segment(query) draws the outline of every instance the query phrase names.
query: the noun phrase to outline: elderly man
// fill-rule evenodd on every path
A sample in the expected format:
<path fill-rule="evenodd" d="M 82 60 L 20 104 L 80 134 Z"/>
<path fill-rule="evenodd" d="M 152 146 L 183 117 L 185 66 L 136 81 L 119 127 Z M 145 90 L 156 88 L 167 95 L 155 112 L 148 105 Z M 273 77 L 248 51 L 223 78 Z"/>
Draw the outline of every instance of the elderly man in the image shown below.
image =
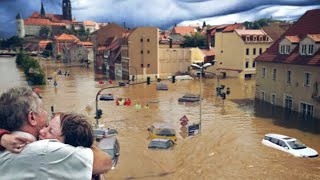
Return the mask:
<path fill-rule="evenodd" d="M 74 147 L 52 139 L 45 140 L 35 141 L 25 146 L 24 150 L 17 154 L 6 151 L 0 151 L 0 165 L 1 179 L 86 179 L 90 180 L 93 174 L 101 174 L 112 168 L 112 160 L 107 154 L 93 146 L 92 148 Z M 21 135 L 30 140 L 37 140 L 39 136 L 39 132 L 47 123 L 47 112 L 44 108 L 43 103 L 39 97 L 31 89 L 24 87 L 19 87 L 17 88 L 12 88 L 2 94 L 0 98 L 0 128 L 5 129 L 21 136 Z"/>

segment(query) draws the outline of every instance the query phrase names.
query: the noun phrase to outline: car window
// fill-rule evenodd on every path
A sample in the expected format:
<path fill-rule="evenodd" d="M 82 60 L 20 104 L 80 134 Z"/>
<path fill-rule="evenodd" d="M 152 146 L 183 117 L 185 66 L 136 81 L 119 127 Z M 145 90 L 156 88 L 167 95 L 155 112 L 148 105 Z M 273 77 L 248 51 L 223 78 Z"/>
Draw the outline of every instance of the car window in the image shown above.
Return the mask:
<path fill-rule="evenodd" d="M 294 141 L 288 141 L 289 146 L 293 149 L 303 149 L 307 147 L 303 144 L 303 143 L 298 140 Z"/>
<path fill-rule="evenodd" d="M 104 152 L 108 153 L 111 157 L 113 160 L 115 158 L 115 154 L 114 149 L 103 149 Z"/>
<path fill-rule="evenodd" d="M 172 129 L 158 129 L 157 133 L 156 134 L 156 135 L 163 136 L 175 136 L 175 131 Z"/>
<path fill-rule="evenodd" d="M 267 136 L 265 136 L 264 139 L 270 141 L 271 138 Z"/>
<path fill-rule="evenodd" d="M 279 145 L 283 147 L 287 147 L 286 143 L 284 141 L 280 140 L 279 141 Z"/>
<path fill-rule="evenodd" d="M 275 144 L 278 144 L 278 141 L 280 140 L 273 138 L 271 138 L 270 141 Z"/>

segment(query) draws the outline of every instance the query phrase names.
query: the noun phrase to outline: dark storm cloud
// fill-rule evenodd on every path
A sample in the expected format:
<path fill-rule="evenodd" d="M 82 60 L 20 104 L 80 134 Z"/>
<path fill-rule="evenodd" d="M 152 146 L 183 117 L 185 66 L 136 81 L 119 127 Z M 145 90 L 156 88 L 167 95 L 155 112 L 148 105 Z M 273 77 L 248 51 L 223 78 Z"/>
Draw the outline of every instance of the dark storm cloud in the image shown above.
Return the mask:
<path fill-rule="evenodd" d="M 246 21 L 248 19 L 262 18 L 264 16 L 270 16 L 288 19 L 295 19 L 311 8 L 320 8 L 320 0 L 71 0 L 72 4 L 72 12 L 74 17 L 80 21 L 88 19 L 100 22 L 115 22 L 121 25 L 124 21 L 129 26 L 155 26 L 163 28 L 167 28 L 177 23 L 193 22 L 192 20 L 206 19 L 214 21 L 211 17 L 215 17 L 219 18 L 219 22 L 224 23 L 223 18 L 225 14 L 229 17 L 228 21 L 230 21 L 230 17 L 237 19 L 237 17 L 245 18 L 239 20 Z M 40 0 L 0 0 L 0 23 L 1 21 L 0 31 L 5 31 L 15 34 L 15 17 L 18 12 L 25 18 L 31 15 L 35 11 L 40 11 Z M 43 0 L 44 5 L 47 13 L 62 14 L 61 5 L 62 0 Z M 292 8 L 297 8 L 299 13 L 290 14 Z M 275 16 L 267 13 L 259 13 L 259 11 L 269 12 L 279 15 Z M 286 8 L 289 12 L 286 14 Z"/>

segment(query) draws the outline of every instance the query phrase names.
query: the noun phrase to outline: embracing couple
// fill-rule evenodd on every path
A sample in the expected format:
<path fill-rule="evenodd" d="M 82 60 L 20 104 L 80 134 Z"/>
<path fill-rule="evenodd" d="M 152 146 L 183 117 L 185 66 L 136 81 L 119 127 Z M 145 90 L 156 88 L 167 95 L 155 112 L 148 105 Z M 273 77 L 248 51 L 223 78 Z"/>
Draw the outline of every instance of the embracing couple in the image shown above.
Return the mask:
<path fill-rule="evenodd" d="M 97 148 L 94 144 L 93 130 L 86 117 L 82 115 L 74 113 L 61 113 L 55 114 L 52 120 L 48 124 L 48 113 L 45 109 L 42 101 L 37 94 L 27 87 L 16 87 L 8 90 L 0 96 L 0 172 L 1 179 L 75 179 L 81 180 L 90 179 L 106 172 L 111 169 L 112 164 L 112 160 L 108 154 Z"/>

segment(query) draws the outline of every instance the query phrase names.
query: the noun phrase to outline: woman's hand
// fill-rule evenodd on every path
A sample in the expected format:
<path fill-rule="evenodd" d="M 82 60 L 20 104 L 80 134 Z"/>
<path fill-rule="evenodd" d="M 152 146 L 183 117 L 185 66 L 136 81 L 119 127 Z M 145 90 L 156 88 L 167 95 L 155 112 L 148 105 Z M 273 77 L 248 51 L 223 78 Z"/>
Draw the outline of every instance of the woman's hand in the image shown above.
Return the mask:
<path fill-rule="evenodd" d="M 29 138 L 24 137 L 20 135 L 14 134 L 4 134 L 1 138 L 1 143 L 0 141 L 1 146 L 14 153 L 20 153 L 22 150 L 28 143 L 33 142 L 33 140 Z"/>

